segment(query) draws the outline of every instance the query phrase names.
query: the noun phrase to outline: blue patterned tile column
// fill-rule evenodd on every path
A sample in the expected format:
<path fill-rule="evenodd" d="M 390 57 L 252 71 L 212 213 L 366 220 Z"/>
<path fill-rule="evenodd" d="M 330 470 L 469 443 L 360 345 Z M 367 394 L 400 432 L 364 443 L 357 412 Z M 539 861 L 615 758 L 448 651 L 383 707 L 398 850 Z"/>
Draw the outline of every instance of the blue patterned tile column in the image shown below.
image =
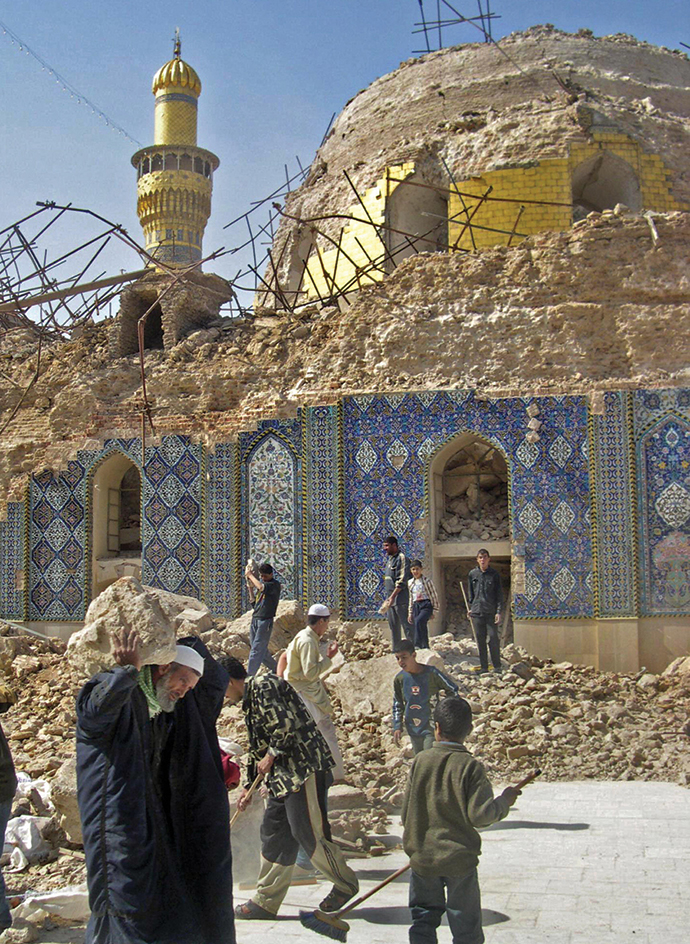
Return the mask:
<path fill-rule="evenodd" d="M 633 617 L 637 614 L 636 510 L 633 474 L 631 467 L 631 449 L 632 433 L 629 414 L 630 394 L 625 391 L 606 392 L 604 399 L 604 414 L 592 416 L 593 448 L 592 461 L 595 477 L 595 491 L 599 615 L 604 618 Z"/>
<path fill-rule="evenodd" d="M 639 547 L 642 590 L 641 608 L 644 615 L 680 615 L 690 613 L 690 390 L 662 390 L 658 391 L 639 391 L 634 394 L 634 411 L 638 483 Z"/>
<path fill-rule="evenodd" d="M 33 620 L 49 620 L 68 621 L 84 619 L 85 606 L 86 489 L 86 472 L 81 462 L 70 461 L 66 472 L 54 477 L 52 471 L 31 477 L 29 496 L 29 596 L 28 619 Z"/>
<path fill-rule="evenodd" d="M 24 589 L 17 585 L 17 574 L 25 572 L 26 502 L 8 502 L 6 520 L 0 523 L 0 616 L 7 619 L 22 620 L 26 618 Z"/>
<path fill-rule="evenodd" d="M 227 617 L 239 616 L 242 571 L 239 542 L 239 453 L 237 443 L 224 443 L 217 445 L 208 458 L 207 523 L 207 562 L 206 603 L 214 614 Z"/>
<path fill-rule="evenodd" d="M 160 447 L 147 447 L 143 483 L 143 499 L 144 509 L 142 541 L 143 548 L 142 563 L 143 583 L 176 593 L 191 596 L 201 599 L 203 595 L 202 576 L 203 521 L 202 506 L 204 491 L 202 445 L 194 444 L 185 436 L 163 437 Z"/>
<path fill-rule="evenodd" d="M 341 559 L 343 551 L 341 532 L 340 453 L 338 406 L 307 408 L 304 414 L 304 449 L 306 473 L 305 515 L 306 519 L 305 566 L 305 602 L 309 605 L 315 602 L 322 602 L 328 605 L 342 607 L 340 588 L 340 575 L 344 563 Z"/>
<path fill-rule="evenodd" d="M 302 518 L 302 439 L 301 420 L 267 421 L 260 423 L 257 432 L 240 436 L 241 466 L 242 534 L 242 564 L 249 556 L 271 563 L 283 587 L 282 598 L 302 599 L 302 543 L 303 539 Z M 243 609 L 250 604 L 243 586 Z"/>

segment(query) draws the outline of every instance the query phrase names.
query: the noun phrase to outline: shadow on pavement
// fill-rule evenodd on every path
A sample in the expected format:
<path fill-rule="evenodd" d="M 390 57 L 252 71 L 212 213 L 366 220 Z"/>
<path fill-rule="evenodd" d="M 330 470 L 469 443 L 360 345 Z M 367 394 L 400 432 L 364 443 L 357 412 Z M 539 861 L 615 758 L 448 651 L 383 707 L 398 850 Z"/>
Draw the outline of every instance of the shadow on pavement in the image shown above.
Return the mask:
<path fill-rule="evenodd" d="M 392 906 L 393 907 L 367 908 L 358 908 L 344 918 L 348 921 L 359 918 L 371 923 L 381 925 L 401 925 L 408 926 L 411 922 L 410 911 L 408 907 Z M 499 912 L 486 909 L 482 909 L 482 925 L 486 927 L 495 924 L 503 923 L 510 920 L 508 916 Z M 444 916 L 444 925 L 446 920 Z"/>
<path fill-rule="evenodd" d="M 569 831 L 585 830 L 590 828 L 590 824 L 582 823 L 558 823 L 515 820 L 509 820 L 496 823 L 489 827 L 486 831 L 492 831 L 506 829 L 551 829 Z"/>

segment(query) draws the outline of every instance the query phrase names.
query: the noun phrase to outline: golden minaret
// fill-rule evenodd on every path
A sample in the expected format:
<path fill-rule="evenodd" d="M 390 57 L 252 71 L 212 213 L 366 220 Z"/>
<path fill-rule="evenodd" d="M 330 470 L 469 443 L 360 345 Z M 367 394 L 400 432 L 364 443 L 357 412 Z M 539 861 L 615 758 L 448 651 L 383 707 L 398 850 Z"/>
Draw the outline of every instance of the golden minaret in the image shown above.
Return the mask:
<path fill-rule="evenodd" d="M 173 58 L 154 75 L 152 90 L 155 97 L 155 145 L 140 149 L 131 159 L 137 170 L 137 212 L 144 232 L 146 249 L 155 258 L 172 265 L 187 266 L 201 260 L 203 233 L 211 211 L 212 177 L 219 164 L 218 156 L 197 146 L 197 110 L 201 83 L 196 71 L 181 58 L 180 30 L 176 30 Z"/>

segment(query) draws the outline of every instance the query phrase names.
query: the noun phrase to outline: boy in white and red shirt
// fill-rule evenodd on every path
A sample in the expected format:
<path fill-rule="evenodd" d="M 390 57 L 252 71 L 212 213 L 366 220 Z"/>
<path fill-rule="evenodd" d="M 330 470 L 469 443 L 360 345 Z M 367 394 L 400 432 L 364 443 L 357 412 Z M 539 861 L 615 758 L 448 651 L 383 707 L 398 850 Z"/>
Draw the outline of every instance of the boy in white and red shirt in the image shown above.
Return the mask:
<path fill-rule="evenodd" d="M 411 568 L 412 578 L 408 581 L 409 599 L 408 619 L 413 629 L 412 641 L 416 649 L 429 648 L 428 627 L 428 622 L 437 612 L 439 608 L 438 596 L 432 580 L 423 575 L 421 561 L 417 559 L 411 562 Z"/>

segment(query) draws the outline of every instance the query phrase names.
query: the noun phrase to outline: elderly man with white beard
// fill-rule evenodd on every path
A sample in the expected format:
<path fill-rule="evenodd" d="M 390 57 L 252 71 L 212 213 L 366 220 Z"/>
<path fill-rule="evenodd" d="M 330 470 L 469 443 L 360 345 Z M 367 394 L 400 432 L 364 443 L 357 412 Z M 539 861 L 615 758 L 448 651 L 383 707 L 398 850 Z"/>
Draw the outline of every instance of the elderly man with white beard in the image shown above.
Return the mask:
<path fill-rule="evenodd" d="M 229 675 L 210 655 L 198 637 L 185 638 L 176 648 L 175 662 L 164 665 L 141 665 L 137 633 L 124 631 L 117 639 L 113 654 L 116 667 L 93 676 L 77 697 L 77 775 L 79 810 L 82 822 L 91 914 L 85 944 L 231 944 L 235 943 L 227 792 L 224 784 L 216 727 Z"/>

